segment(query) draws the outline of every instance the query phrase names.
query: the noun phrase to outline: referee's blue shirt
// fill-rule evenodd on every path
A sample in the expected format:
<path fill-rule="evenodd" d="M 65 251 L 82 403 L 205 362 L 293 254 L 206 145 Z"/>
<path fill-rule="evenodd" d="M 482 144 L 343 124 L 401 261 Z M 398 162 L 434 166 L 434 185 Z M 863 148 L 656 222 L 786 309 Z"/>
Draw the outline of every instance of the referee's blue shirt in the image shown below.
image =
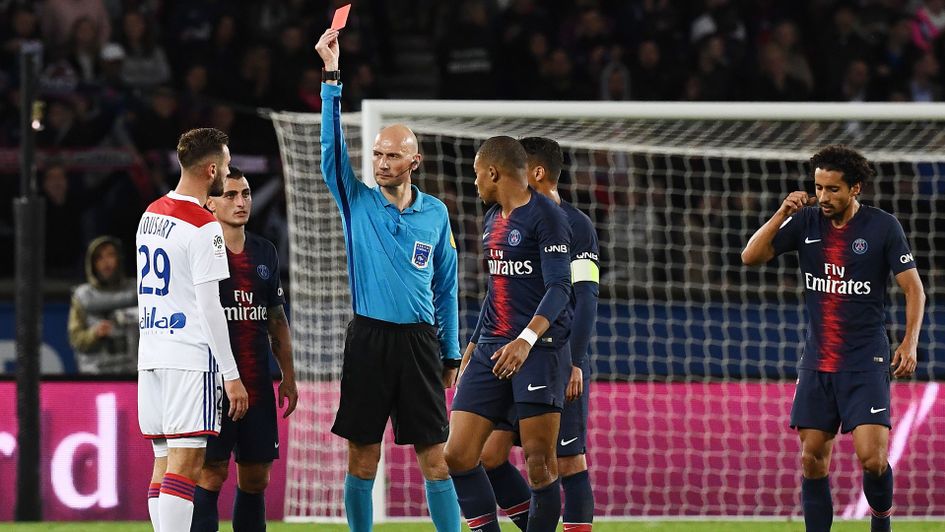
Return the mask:
<path fill-rule="evenodd" d="M 452 235 L 446 206 L 434 197 L 423 193 L 413 185 L 413 203 L 402 212 L 385 197 L 378 187 L 370 188 L 357 179 L 351 166 L 341 126 L 341 85 L 321 85 L 322 109 L 321 142 L 321 168 L 323 177 L 341 212 L 347 251 L 349 282 L 353 307 L 356 314 L 384 321 L 403 324 L 425 322 L 436 326 L 443 359 L 460 359 L 458 339 L 457 255 Z"/>

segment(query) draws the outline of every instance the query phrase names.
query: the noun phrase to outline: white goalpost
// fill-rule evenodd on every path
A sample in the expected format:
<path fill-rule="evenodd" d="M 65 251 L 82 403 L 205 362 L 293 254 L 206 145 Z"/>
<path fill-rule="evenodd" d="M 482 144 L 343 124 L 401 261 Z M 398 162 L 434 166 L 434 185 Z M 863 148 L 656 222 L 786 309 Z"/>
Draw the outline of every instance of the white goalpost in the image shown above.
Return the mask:
<path fill-rule="evenodd" d="M 468 340 L 485 289 L 478 238 L 484 211 L 473 184 L 472 160 L 480 143 L 493 135 L 544 136 L 556 139 L 566 153 L 561 195 L 592 217 L 601 241 L 601 300 L 596 332 L 590 347 L 593 376 L 587 457 L 596 499 L 595 515 L 607 519 L 674 517 L 711 518 L 788 518 L 800 516 L 799 443 L 787 424 L 806 321 L 796 256 L 785 256 L 759 270 L 742 267 L 738 254 L 751 234 L 792 190 L 813 190 L 807 159 L 825 144 L 842 143 L 857 148 L 875 163 L 878 176 L 866 186 L 861 201 L 892 212 L 903 223 L 928 296 L 916 379 L 894 383 L 889 458 L 896 472 L 896 515 L 904 518 L 944 517 L 945 425 L 945 309 L 938 302 L 945 290 L 945 104 L 515 102 L 367 100 L 361 113 L 342 113 L 351 158 L 362 179 L 372 184 L 371 144 L 380 127 L 403 122 L 417 133 L 425 160 L 413 183 L 447 203 L 459 253 L 461 346 Z M 319 114 L 277 113 L 273 115 L 283 162 L 289 213 L 292 329 L 301 404 L 290 422 L 285 508 L 288 520 L 342 521 L 346 443 L 329 432 L 337 406 L 345 325 L 351 317 L 340 215 L 320 176 Z M 374 493 L 376 520 L 427 519 L 421 475 L 411 449 L 392 446 L 389 431 Z M 840 436 L 835 446 L 831 475 L 835 510 L 841 518 L 865 516 L 859 469 L 849 436 Z M 895 346 L 904 329 L 904 300 L 890 280 L 889 329 Z"/>

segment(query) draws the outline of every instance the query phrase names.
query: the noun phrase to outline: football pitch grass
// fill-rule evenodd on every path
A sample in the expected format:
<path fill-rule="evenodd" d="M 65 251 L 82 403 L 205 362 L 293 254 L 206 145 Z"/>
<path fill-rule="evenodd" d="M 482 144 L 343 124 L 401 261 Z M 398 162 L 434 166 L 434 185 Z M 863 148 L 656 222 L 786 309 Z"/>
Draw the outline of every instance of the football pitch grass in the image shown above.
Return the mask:
<path fill-rule="evenodd" d="M 671 521 L 665 522 L 629 521 L 601 521 L 594 524 L 595 532 L 669 532 L 804 532 L 803 522 L 739 521 Z M 0 532 L 151 532 L 150 524 L 145 522 L 75 522 L 71 523 L 50 522 L 33 524 L 0 523 Z M 318 524 L 288 524 L 280 522 L 270 522 L 267 527 L 268 532 L 290 532 L 308 530 L 331 532 L 341 532 L 347 530 L 347 526 Z M 945 521 L 895 521 L 893 529 L 897 532 L 922 532 L 945 531 Z M 377 525 L 373 528 L 379 532 L 433 532 L 432 524 L 419 522 Z M 864 532 L 869 530 L 869 522 L 865 521 L 835 521 L 832 532 Z M 518 530 L 511 523 L 505 522 L 501 525 L 503 532 L 514 532 Z M 227 523 L 220 527 L 221 532 L 231 531 L 232 527 Z M 464 532 L 470 530 L 463 525 Z"/>

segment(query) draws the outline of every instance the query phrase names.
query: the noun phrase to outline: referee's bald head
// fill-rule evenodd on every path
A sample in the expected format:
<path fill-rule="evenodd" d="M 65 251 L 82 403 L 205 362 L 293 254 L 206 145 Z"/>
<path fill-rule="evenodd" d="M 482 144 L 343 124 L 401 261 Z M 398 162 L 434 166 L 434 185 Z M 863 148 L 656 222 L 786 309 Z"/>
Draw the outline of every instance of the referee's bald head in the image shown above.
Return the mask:
<path fill-rule="evenodd" d="M 480 160 L 480 164 L 495 167 L 503 174 L 525 180 L 525 175 L 527 168 L 527 153 L 517 139 L 507 136 L 496 136 L 486 140 L 479 149 L 477 156 Z"/>

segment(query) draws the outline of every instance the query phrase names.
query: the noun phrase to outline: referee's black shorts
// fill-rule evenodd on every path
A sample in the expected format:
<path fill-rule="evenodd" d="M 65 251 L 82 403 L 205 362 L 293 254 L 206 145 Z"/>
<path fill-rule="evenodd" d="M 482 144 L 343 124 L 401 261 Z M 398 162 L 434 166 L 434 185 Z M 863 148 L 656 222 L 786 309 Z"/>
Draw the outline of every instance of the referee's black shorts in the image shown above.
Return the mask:
<path fill-rule="evenodd" d="M 348 325 L 345 344 L 340 404 L 332 429 L 333 433 L 358 444 L 380 443 L 389 417 L 392 422 L 396 444 L 426 445 L 446 442 L 449 428 L 442 380 L 443 364 L 440 355 L 440 346 L 433 326 L 424 323 L 414 324 L 396 324 L 357 315 Z"/>

